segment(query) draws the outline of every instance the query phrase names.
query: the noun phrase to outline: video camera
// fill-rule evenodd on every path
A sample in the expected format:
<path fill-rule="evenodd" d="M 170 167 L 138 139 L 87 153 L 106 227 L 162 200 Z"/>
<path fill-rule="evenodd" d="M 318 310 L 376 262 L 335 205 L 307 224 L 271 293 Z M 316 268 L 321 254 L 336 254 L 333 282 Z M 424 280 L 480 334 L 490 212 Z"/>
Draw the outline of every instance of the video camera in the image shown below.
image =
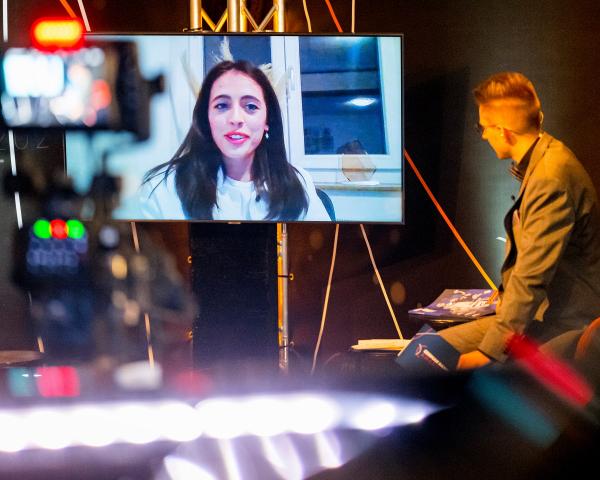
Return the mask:
<path fill-rule="evenodd" d="M 154 349 L 164 343 L 163 326 L 177 316 L 191 318 L 194 308 L 171 258 L 148 238 L 143 238 L 144 252 L 135 249 L 128 237 L 128 224 L 110 222 L 110 213 L 105 210 L 118 190 L 118 179 L 107 174 L 106 163 L 109 152 L 126 144 L 113 141 L 101 154 L 102 166 L 87 196 L 76 193 L 60 161 L 51 172 L 46 169 L 52 158 L 38 158 L 31 152 L 23 151 L 18 166 L 4 178 L 4 191 L 10 196 L 19 192 L 33 200 L 35 211 L 14 234 L 13 282 L 27 292 L 31 300 L 30 313 L 36 335 L 43 340 L 47 361 L 87 361 L 101 355 L 108 355 L 119 361 L 135 360 L 144 356 L 151 340 L 144 316 L 150 314 L 157 324 L 153 329 Z M 153 95 L 163 90 L 163 75 L 147 80 L 140 71 L 136 43 L 124 41 L 91 41 L 73 48 L 34 48 L 30 46 L 10 46 L 0 51 L 0 127 L 20 133 L 78 130 L 89 133 L 89 140 L 96 132 L 131 132 L 134 136 L 125 135 L 127 142 L 143 141 L 150 137 L 150 102 Z M 92 214 L 84 214 L 85 204 L 93 203 Z M 35 182 L 42 170 L 45 174 L 44 182 Z"/>
<path fill-rule="evenodd" d="M 79 49 L 71 50 L 42 51 L 31 47 L 11 47 L 4 49 L 1 55 L 0 96 L 0 121 L 3 128 L 20 129 L 103 130 L 133 132 L 140 141 L 149 138 L 149 106 L 152 95 L 163 90 L 163 76 L 147 80 L 143 78 L 139 68 L 135 42 L 88 42 Z"/>

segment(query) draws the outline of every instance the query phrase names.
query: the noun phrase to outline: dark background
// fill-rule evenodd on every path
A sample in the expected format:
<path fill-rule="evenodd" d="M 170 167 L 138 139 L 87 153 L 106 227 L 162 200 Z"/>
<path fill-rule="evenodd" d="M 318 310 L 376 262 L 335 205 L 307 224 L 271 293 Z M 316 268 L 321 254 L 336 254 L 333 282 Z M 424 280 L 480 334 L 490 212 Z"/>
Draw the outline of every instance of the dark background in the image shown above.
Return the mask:
<path fill-rule="evenodd" d="M 501 219 L 510 205 L 514 184 L 506 162 L 500 162 L 471 127 L 478 117 L 470 93 L 477 83 L 496 71 L 515 70 L 525 73 L 535 84 L 544 109 L 546 130 L 566 143 L 576 154 L 600 188 L 600 170 L 595 143 L 600 134 L 598 73 L 600 62 L 600 5 L 597 1 L 439 0 L 365 2 L 356 0 L 356 33 L 403 32 L 405 45 L 405 146 L 448 214 L 489 275 L 498 282 L 504 244 L 495 239 L 504 235 Z M 487 288 L 486 284 L 440 218 L 410 169 L 406 164 L 406 224 L 395 226 L 368 225 L 367 231 L 382 276 L 403 329 L 408 336 L 417 328 L 407 319 L 407 310 L 430 302 L 445 288 Z M 327 321 L 320 356 L 322 362 L 362 338 L 394 338 L 395 329 L 377 284 L 358 225 L 342 225 Z M 290 268 L 295 278 L 290 285 L 290 324 L 297 353 L 308 361 L 317 338 L 333 243 L 334 225 L 289 224 Z M 188 0 L 157 1 L 85 0 L 85 4 L 92 31 L 133 32 L 178 32 L 189 25 Z M 10 283 L 12 236 L 16 223 L 13 199 L 2 196 L 0 200 L 0 247 L 3 259 L 0 263 L 0 349 L 31 348 L 33 339 L 26 317 L 27 297 Z M 12 0 L 8 9 L 9 40 L 25 40 L 30 23 L 39 16 L 65 14 L 59 0 Z M 181 270 L 190 279 L 188 226 L 182 223 L 142 224 L 138 226 L 161 238 L 176 257 Z M 61 150 L 61 138 L 49 136 L 41 143 L 22 139 L 17 161 L 32 155 L 42 164 L 55 161 Z M 337 31 L 322 0 L 307 1 L 314 33 Z M 289 32 L 306 32 L 301 0 L 286 1 Z M 350 31 L 351 1 L 331 0 L 343 29 Z M 203 1 L 204 8 L 216 22 L 226 6 L 226 1 Z M 0 174 L 11 168 L 5 134 L 0 140 Z M 247 2 L 256 19 L 271 6 L 268 1 Z M 69 0 L 74 11 L 80 13 L 76 0 Z"/>

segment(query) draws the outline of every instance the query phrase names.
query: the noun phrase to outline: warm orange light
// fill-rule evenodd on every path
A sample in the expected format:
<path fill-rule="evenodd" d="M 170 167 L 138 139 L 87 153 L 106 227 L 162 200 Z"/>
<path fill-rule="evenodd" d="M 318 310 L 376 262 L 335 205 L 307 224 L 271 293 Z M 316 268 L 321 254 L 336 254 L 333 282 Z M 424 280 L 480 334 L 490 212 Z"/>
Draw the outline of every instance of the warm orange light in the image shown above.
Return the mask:
<path fill-rule="evenodd" d="M 32 41 L 34 46 L 41 50 L 74 49 L 78 48 L 82 45 L 84 28 L 82 23 L 79 19 L 49 18 L 42 18 L 33 23 L 31 33 Z"/>

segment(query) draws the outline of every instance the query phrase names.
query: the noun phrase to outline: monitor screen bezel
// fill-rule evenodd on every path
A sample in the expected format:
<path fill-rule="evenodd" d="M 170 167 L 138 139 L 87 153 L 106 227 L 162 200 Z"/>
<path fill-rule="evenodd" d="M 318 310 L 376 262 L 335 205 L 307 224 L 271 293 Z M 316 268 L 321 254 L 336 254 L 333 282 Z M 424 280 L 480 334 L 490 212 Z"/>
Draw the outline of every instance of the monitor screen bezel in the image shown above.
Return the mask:
<path fill-rule="evenodd" d="M 401 126 L 393 131 L 399 131 L 401 146 L 401 156 L 399 160 L 401 180 L 400 189 L 400 199 L 401 203 L 400 210 L 401 220 L 382 221 L 378 220 L 325 220 L 321 221 L 315 220 L 282 220 L 206 219 L 161 219 L 139 218 L 113 218 L 114 221 L 121 222 L 177 223 L 208 223 L 239 224 L 243 223 L 258 224 L 296 223 L 301 224 L 355 224 L 378 225 L 406 225 L 406 189 L 405 174 L 406 162 L 404 158 L 405 146 L 405 77 L 404 62 L 405 50 L 404 33 L 362 33 L 358 34 L 344 33 L 320 33 L 316 34 L 284 32 L 214 32 L 210 31 L 156 32 L 134 32 L 96 31 L 85 33 L 85 38 L 95 42 L 100 36 L 104 40 L 110 37 L 122 37 L 155 36 L 182 37 L 203 36 L 221 37 L 225 36 L 238 37 L 251 36 L 285 37 L 340 37 L 344 38 L 361 37 L 373 37 L 378 38 L 389 37 L 398 38 L 400 42 L 399 76 L 400 86 L 400 115 L 402 120 Z M 64 137 L 64 159 L 65 175 L 67 175 L 67 141 Z"/>

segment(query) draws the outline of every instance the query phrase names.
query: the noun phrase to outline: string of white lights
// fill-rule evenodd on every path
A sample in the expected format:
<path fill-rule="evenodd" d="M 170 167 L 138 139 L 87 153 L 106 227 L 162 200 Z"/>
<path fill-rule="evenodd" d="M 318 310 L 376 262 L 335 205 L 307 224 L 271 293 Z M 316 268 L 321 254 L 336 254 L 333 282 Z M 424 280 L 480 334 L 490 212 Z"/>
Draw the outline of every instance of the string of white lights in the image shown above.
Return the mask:
<path fill-rule="evenodd" d="M 316 368 L 316 364 L 325 325 L 331 287 L 333 273 L 335 264 L 338 241 L 339 228 L 339 224 L 336 223 L 335 230 L 332 256 L 326 291 L 320 329 L 314 353 L 311 371 L 311 375 L 313 374 Z"/>
<path fill-rule="evenodd" d="M 194 405 L 175 399 L 147 400 L 127 400 L 115 402 L 91 402 L 30 406 L 15 408 L 0 408 L 0 452 L 16 452 L 33 449 L 58 450 L 74 446 L 97 448 L 119 443 L 143 445 L 158 441 L 189 442 L 201 437 L 228 440 L 244 436 L 270 438 L 285 434 L 314 435 L 340 428 L 362 431 L 376 431 L 418 422 L 440 408 L 424 401 L 369 393 L 288 392 L 290 393 L 208 398 Z"/>

